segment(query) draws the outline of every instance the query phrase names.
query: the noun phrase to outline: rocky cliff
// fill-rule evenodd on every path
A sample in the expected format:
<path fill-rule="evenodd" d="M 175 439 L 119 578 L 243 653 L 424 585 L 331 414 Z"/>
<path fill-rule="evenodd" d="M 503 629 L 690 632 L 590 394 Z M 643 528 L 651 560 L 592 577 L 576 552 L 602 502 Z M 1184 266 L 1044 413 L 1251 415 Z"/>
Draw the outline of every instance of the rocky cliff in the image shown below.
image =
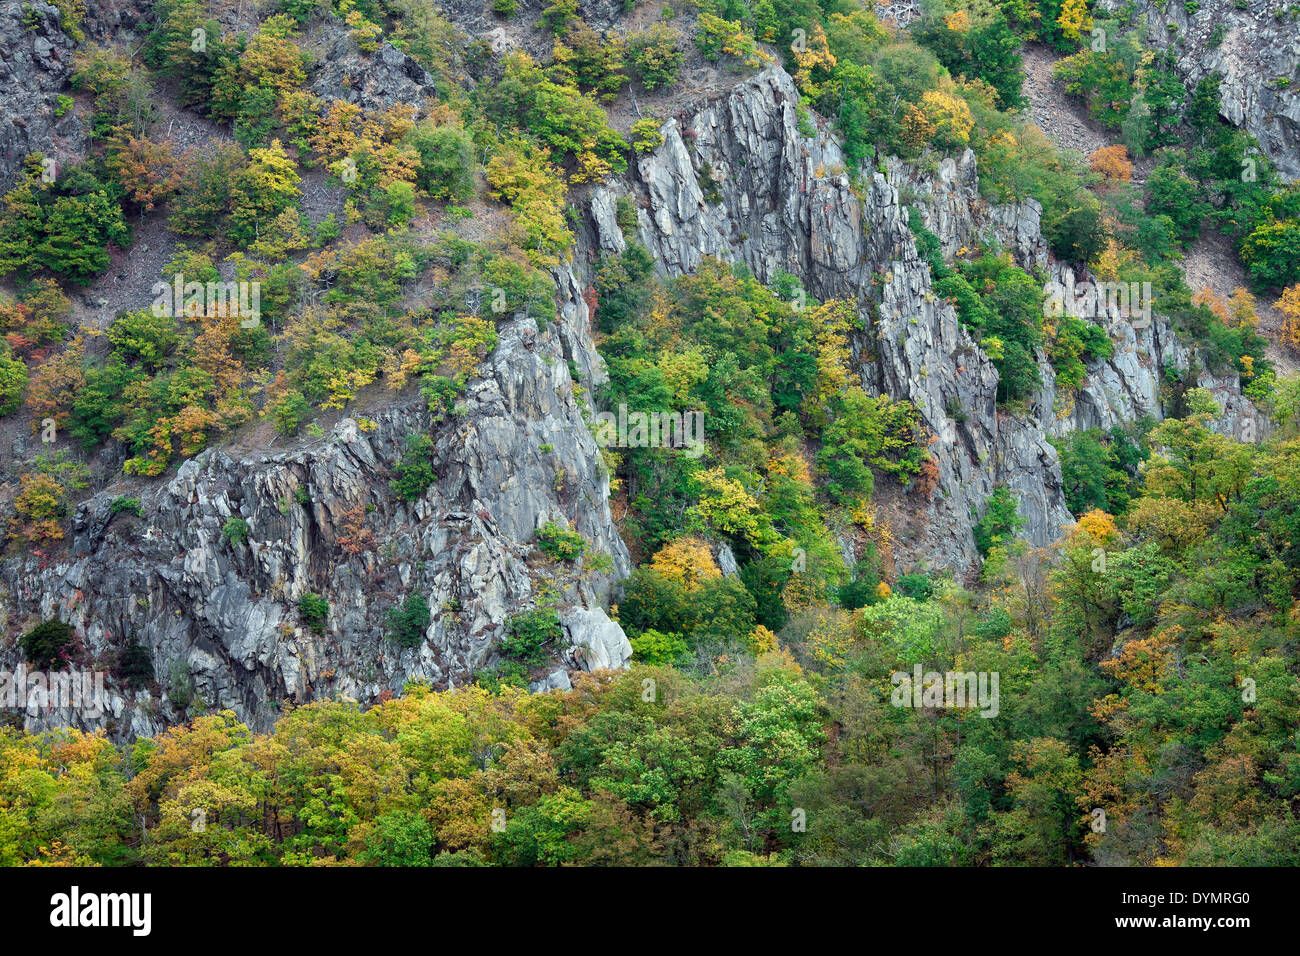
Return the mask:
<path fill-rule="evenodd" d="M 825 123 L 799 117 L 797 92 L 789 75 L 774 65 L 722 97 L 680 114 L 663 125 L 664 143 L 641 159 L 627 181 L 596 190 L 591 201 L 594 241 L 605 251 L 618 251 L 624 241 L 614 217 L 616 193 L 632 195 L 639 206 L 639 234 L 665 276 L 690 272 L 706 254 L 744 263 L 766 282 L 782 271 L 799 275 L 813 296 L 856 301 L 864 328 L 852 344 L 862 384 L 868 391 L 916 403 L 930 432 L 940 480 L 932 498 L 909 494 L 895 502 L 893 519 L 908 532 L 897 539 L 906 561 L 964 571 L 978 562 L 971 527 L 993 489 L 1003 483 L 1018 495 L 1028 541 L 1045 546 L 1073 519 L 1064 505 L 1058 457 L 1047 436 L 1160 415 L 1161 370 L 1167 365 L 1185 370 L 1191 357 L 1158 315 L 1144 329 L 1117 315 L 1107 317 L 1116 355 L 1091 366 L 1085 383 L 1071 396 L 1057 395 L 1051 368 L 1043 361 L 1044 392 L 1020 415 L 996 407 L 997 370 L 960 325 L 953 307 L 934 295 L 929 267 L 917 254 L 903 197 L 941 241 L 948 257 L 978 241 L 993 241 L 1012 253 L 1024 268 L 1071 283 L 1088 277 L 1051 260 L 1039 227 L 1041 210 L 1034 200 L 995 206 L 980 198 L 973 154 L 944 159 L 929 171 L 890 159 L 884 173 L 864 169 L 855 187 Z M 1203 374 L 1199 384 L 1211 388 L 1228 411 L 1220 428 L 1232 429 L 1256 411 L 1240 395 L 1235 376 L 1222 380 Z"/>
<path fill-rule="evenodd" d="M 1137 0 L 1131 7 L 1142 26 L 1142 40 L 1154 48 L 1171 50 L 1175 55 L 1177 72 L 1190 89 L 1208 74 L 1221 74 L 1221 116 L 1252 134 L 1285 177 L 1300 178 L 1300 11 L 1293 5 L 1250 2 L 1243 9 L 1236 0 L 1205 0 L 1191 4 L 1169 0 Z M 1115 11 L 1130 5 L 1120 0 L 1099 0 L 1099 9 Z"/>
<path fill-rule="evenodd" d="M 62 28 L 59 8 L 40 1 L 25 3 L 15 1 L 0 5 L 0 101 L 5 105 L 0 119 L 0 192 L 9 190 L 25 157 L 31 152 L 42 151 L 57 160 L 80 154 L 85 147 L 86 135 L 80 119 L 71 110 L 59 106 L 59 94 L 65 94 L 76 43 Z"/>
<path fill-rule="evenodd" d="M 28 708 L 28 727 L 106 724 L 115 734 L 151 734 L 183 717 L 187 696 L 207 708 L 230 708 L 254 726 L 268 727 L 283 704 L 342 694 L 367 702 L 418 677 L 442 687 L 464 683 L 491 661 L 509 615 L 534 604 L 543 581 L 559 588 L 566 642 L 555 655 L 569 667 L 623 666 L 631 656 L 627 640 L 601 609 L 610 581 L 630 571 L 629 557 L 609 514 L 607 476 L 583 419 L 569 367 L 600 368 L 588 334 L 588 312 L 570 272 L 558 274 L 564 300 L 559 321 L 544 331 L 522 316 L 499 325 L 500 343 L 467 388 L 450 420 L 436 425 L 418 396 L 394 403 L 375 415 L 371 431 L 346 417 L 324 438 L 275 454 L 212 449 L 183 464 L 173 479 L 143 494 L 140 517 L 113 513 L 114 492 L 102 492 L 82 504 L 74 517 L 68 557 L 11 559 L 2 565 L 5 624 L 57 617 L 70 623 L 91 655 L 107 660 L 130 639 L 149 651 L 164 697 L 117 695 L 104 718 Z M 404 503 L 386 487 L 408 434 L 433 430 L 435 482 L 421 499 Z M 557 565 L 535 552 L 535 529 L 548 520 L 572 526 L 613 563 L 607 572 Z M 386 636 L 386 612 L 413 593 L 424 596 L 433 612 L 425 642 L 405 650 Z M 331 609 L 318 631 L 303 621 L 297 602 L 308 591 L 324 597 Z M 229 541 L 222 530 L 232 517 L 248 522 L 247 540 Z M 17 666 L 17 647 L 6 652 L 0 666 Z"/>
<path fill-rule="evenodd" d="M 537 673 L 536 687 L 566 686 L 568 668 L 624 665 L 631 654 L 627 639 L 603 611 L 610 586 L 631 567 L 609 509 L 608 484 L 572 375 L 591 393 L 604 374 L 591 339 L 581 268 L 558 271 L 560 317 L 545 329 L 521 316 L 499 324 L 499 345 L 478 370 L 450 419 L 435 423 L 417 396 L 379 401 L 369 423 L 346 417 L 327 436 L 276 452 L 242 450 L 239 443 L 205 452 L 142 493 L 139 517 L 114 511 L 118 490 L 103 490 L 78 507 L 66 552 L 10 558 L 0 566 L 0 621 L 10 632 L 54 616 L 71 623 L 90 656 L 108 663 L 131 640 L 149 653 L 163 696 L 116 691 L 106 716 L 27 709 L 27 727 L 106 725 L 116 736 L 150 734 L 184 717 L 187 705 L 230 708 L 255 727 L 266 728 L 285 704 L 341 694 L 368 702 L 416 677 L 443 687 L 463 683 L 491 661 L 510 615 L 535 604 L 541 588 L 554 584 L 560 595 L 565 638 L 551 673 Z M 913 208 L 951 254 L 979 239 L 998 241 L 1026 267 L 1064 279 L 1066 267 L 1049 259 L 1035 202 L 993 206 L 980 199 L 972 154 L 924 168 L 891 161 L 851 178 L 827 125 L 800 112 L 792 80 L 775 66 L 689 107 L 663 125 L 664 144 L 639 158 L 630 174 L 590 192 L 590 224 L 577 263 L 624 246 L 614 200 L 628 194 L 638 206 L 638 231 L 663 276 L 691 272 L 707 254 L 744 262 L 764 281 L 783 271 L 798 274 L 812 296 L 853 300 L 863 320 L 851 346 L 864 388 L 916 403 L 931 434 L 939 478 L 932 495 L 881 486 L 880 502 L 899 529 L 902 560 L 966 572 L 978 566 L 971 526 L 997 484 L 1017 492 L 1029 541 L 1045 546 L 1071 519 L 1063 500 L 1059 462 L 1048 435 L 1160 413 L 1160 370 L 1191 359 L 1158 317 L 1143 331 L 1115 322 L 1116 357 L 1095 365 L 1075 396 L 1057 395 L 1045 361 L 1043 393 L 1017 416 L 996 407 L 997 371 L 931 287 L 930 267 L 918 256 L 907 218 Z M 533 547 L 536 528 L 549 519 L 572 526 L 612 562 L 606 571 L 549 563 Z M 435 482 L 421 499 L 403 503 L 386 488 L 408 434 L 433 434 Z M 427 78 L 394 50 L 358 90 L 373 103 L 428 94 Z M 413 593 L 425 597 L 433 613 L 423 643 L 405 650 L 386 635 L 386 613 Z M 315 629 L 300 614 L 297 602 L 309 591 L 326 599 L 331 611 Z M 1209 382 L 1237 416 L 1252 414 L 1231 380 Z M 231 540 L 222 531 L 233 517 L 248 522 L 247 540 Z M 20 653 L 13 645 L 0 655 L 0 667 L 16 666 Z M 22 148 L 45 148 L 54 133 L 43 133 Z"/>

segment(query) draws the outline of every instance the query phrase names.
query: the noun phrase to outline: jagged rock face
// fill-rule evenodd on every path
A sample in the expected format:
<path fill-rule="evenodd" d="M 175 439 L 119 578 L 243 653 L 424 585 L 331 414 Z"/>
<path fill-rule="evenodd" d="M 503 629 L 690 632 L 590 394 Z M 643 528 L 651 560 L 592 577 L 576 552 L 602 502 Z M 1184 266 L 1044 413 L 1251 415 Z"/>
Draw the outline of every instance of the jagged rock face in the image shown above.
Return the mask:
<path fill-rule="evenodd" d="M 81 122 L 72 111 L 56 117 L 58 94 L 65 92 L 75 45 L 61 27 L 61 14 L 55 6 L 36 0 L 27 4 L 15 1 L 0 6 L 0 99 L 5 105 L 0 120 L 0 191 L 7 191 L 13 184 L 24 159 L 29 153 L 40 151 L 59 162 L 78 156 L 85 148 L 86 134 Z"/>
<path fill-rule="evenodd" d="M 1189 14 L 1183 4 L 1136 0 L 1135 15 L 1147 19 L 1143 40 L 1158 49 L 1173 49 L 1177 71 L 1189 88 L 1211 73 L 1222 75 L 1220 113 L 1226 120 L 1252 134 L 1282 174 L 1291 179 L 1300 178 L 1300 23 L 1286 6 L 1252 0 L 1246 10 L 1237 9 L 1235 0 L 1201 0 L 1195 13 Z M 1125 0 L 1100 0 L 1100 8 L 1116 11 L 1125 5 Z"/>
<path fill-rule="evenodd" d="M 1089 361 L 1082 387 L 1067 395 L 1056 392 L 1054 371 L 1046 361 L 1039 361 L 1044 386 L 1029 410 L 1047 433 L 1057 438 L 1072 431 L 1094 428 L 1108 429 L 1146 417 L 1161 419 L 1161 378 L 1163 369 L 1189 370 L 1193 359 L 1192 349 L 1178 339 L 1166 318 L 1156 313 L 1138 317 L 1125 312 L 1117 301 L 1108 301 L 1105 315 L 1092 320 L 1105 327 L 1114 349 L 1110 359 Z M 897 187 L 904 204 L 917 211 L 924 226 L 939 237 L 945 258 L 950 260 L 964 249 L 985 241 L 1003 247 L 1023 269 L 1048 278 L 1071 295 L 1080 283 L 1097 281 L 1086 270 L 1053 260 L 1041 231 L 1041 205 L 1034 199 L 993 206 L 980 197 L 975 155 L 968 149 L 960 159 L 943 158 L 932 172 L 890 157 L 887 164 L 889 182 Z M 1210 427 L 1239 438 L 1251 430 L 1261 436 L 1268 425 L 1265 417 L 1241 394 L 1239 378 L 1233 373 L 1217 376 L 1198 365 L 1197 386 L 1212 392 L 1224 412 Z"/>
<path fill-rule="evenodd" d="M 416 677 L 444 686 L 464 683 L 493 658 L 508 616 L 536 602 L 536 573 L 558 577 L 574 647 L 560 650 L 570 666 L 623 666 L 631 653 L 621 629 L 599 610 L 611 580 L 630 572 L 630 558 L 609 514 L 608 481 L 574 395 L 565 349 L 578 350 L 586 366 L 600 365 L 588 338 L 586 306 L 579 297 L 547 332 L 523 316 L 501 324 L 499 345 L 460 398 L 456 415 L 434 428 L 436 481 L 422 498 L 408 504 L 387 489 L 407 436 L 433 426 L 425 402 L 408 398 L 375 415 L 370 432 L 345 417 L 328 437 L 280 454 L 236 455 L 214 449 L 184 463 L 173 479 L 142 496 L 143 517 L 113 516 L 110 492 L 85 501 L 74 519 L 69 559 L 11 559 L 2 568 L 10 623 L 58 616 L 73 625 L 88 650 L 98 657 L 134 638 L 149 651 L 164 689 L 174 668 L 193 676 L 195 697 L 209 707 L 230 708 L 255 727 L 269 727 L 281 702 L 345 695 L 365 702 Z M 184 716 L 169 700 L 131 699 L 118 690 L 108 714 L 98 720 L 84 712 L 28 714 L 28 727 L 105 725 L 121 737 L 153 733 Z M 535 568 L 534 530 L 550 519 L 573 527 L 614 561 L 610 575 Z M 432 608 L 432 623 L 419 647 L 404 649 L 385 635 L 387 610 L 417 592 Z M 331 609 L 319 634 L 304 622 L 297 602 L 308 591 L 324 596 Z M 232 517 L 248 522 L 247 541 L 230 542 L 222 530 Z M 20 654 L 11 647 L 0 666 L 15 667 Z M 561 288 L 577 288 L 566 270 Z M 359 521 L 371 538 L 365 542 L 356 532 Z"/>
<path fill-rule="evenodd" d="M 1223 413 L 1208 424 L 1211 430 L 1249 442 L 1263 436 L 1270 427 L 1268 420 L 1241 392 L 1240 379 L 1234 371 L 1219 375 L 1205 369 L 1190 346 L 1179 340 L 1166 317 L 1153 312 L 1147 316 L 1127 314 L 1113 302 L 1107 302 L 1106 315 L 1097 320 L 1106 329 L 1114 351 L 1109 359 L 1088 361 L 1086 375 L 1081 387 L 1068 395 L 1058 394 L 1051 367 L 1043 368 L 1043 387 L 1031 408 L 1048 433 L 1055 437 L 1090 428 L 1109 429 L 1149 417 L 1157 421 L 1163 417 L 1161 386 L 1165 369 L 1185 372 L 1196 365 L 1196 386 L 1211 392 Z M 1076 276 L 1074 270 L 1064 262 L 1051 264 L 1051 279 L 1071 293 L 1078 282 L 1091 281 L 1086 273 Z"/>
<path fill-rule="evenodd" d="M 443 686 L 463 683 L 492 659 L 509 615 L 535 604 L 540 576 L 560 576 L 565 642 L 554 668 L 534 689 L 564 688 L 569 667 L 623 666 L 631 654 L 625 635 L 601 610 L 610 582 L 630 572 L 630 558 L 610 515 L 607 480 L 569 369 L 589 391 L 606 379 L 591 338 L 584 280 L 567 268 L 558 271 L 559 317 L 544 331 L 524 316 L 499 324 L 500 343 L 470 383 L 450 420 L 435 425 L 421 399 L 397 399 L 371 415 L 372 431 L 344 418 L 327 438 L 280 453 L 205 452 L 142 494 L 143 516 L 113 515 L 114 492 L 101 492 L 79 507 L 66 553 L 10 559 L 0 565 L 0 623 L 12 631 L 55 616 L 72 623 L 90 656 L 104 663 L 130 639 L 147 649 L 162 687 L 193 680 L 193 698 L 206 707 L 228 707 L 259 730 L 272 724 L 281 703 L 341 695 L 367 702 L 415 677 Z M 664 125 L 665 141 L 624 180 L 591 191 L 592 246 L 611 252 L 624 248 L 614 199 L 625 192 L 638 199 L 639 233 L 666 277 L 690 272 L 706 254 L 744 262 L 765 282 L 783 270 L 799 275 L 812 295 L 857 302 L 864 328 L 851 345 L 863 387 L 917 404 L 930 433 L 940 481 L 931 498 L 880 483 L 881 503 L 909 526 L 897 543 L 904 560 L 966 570 L 978 562 L 970 527 L 997 483 L 1017 491 L 1030 541 L 1047 545 L 1071 519 L 1064 506 L 1057 455 L 1045 435 L 1159 413 L 1159 369 L 1188 366 L 1189 354 L 1158 321 L 1097 365 L 1065 414 L 1045 362 L 1044 391 L 1020 418 L 996 408 L 997 371 L 961 326 L 952 307 L 933 295 L 928 265 L 917 256 L 905 207 L 913 207 L 951 253 L 982 238 L 1000 241 L 1028 268 L 1060 270 L 1046 255 L 1035 202 L 993 207 L 979 199 L 973 156 L 941 161 L 933 174 L 890 160 L 887 175 L 866 171 L 858 188 L 844 172 L 842 154 L 824 124 L 801 132 L 793 83 L 777 66 Z M 28 709 L 27 728 L 107 726 L 117 738 L 151 734 L 185 717 L 173 695 L 130 694 L 112 682 L 106 715 Z M 535 566 L 534 530 L 548 519 L 571 525 L 614 564 L 608 575 Z M 387 488 L 407 434 L 433 430 L 436 483 L 416 502 L 401 502 Z M 356 91 L 370 108 L 426 96 L 430 87 L 395 49 Z M 433 616 L 422 643 L 406 650 L 386 636 L 387 611 L 417 592 L 426 598 Z M 1254 413 L 1231 381 L 1201 377 L 1239 421 Z M 305 622 L 297 604 L 308 591 L 325 597 L 331 611 L 318 631 Z M 222 530 L 233 517 L 248 522 L 247 541 L 230 541 Z M 19 651 L 0 651 L 0 668 L 18 664 Z"/>
<path fill-rule="evenodd" d="M 892 157 L 887 162 L 888 182 L 899 191 L 902 204 L 919 212 L 922 224 L 941 239 L 945 259 L 953 259 L 962 249 L 971 248 L 982 242 L 997 244 L 1011 253 L 1017 263 L 1028 271 L 1045 270 L 1049 263 L 1049 249 L 1041 231 L 1042 206 L 1032 197 L 1016 203 L 992 205 L 979 196 L 975 154 L 968 148 L 960 158 L 946 157 L 939 161 L 935 170 L 929 171 Z"/>
<path fill-rule="evenodd" d="M 1057 396 L 1053 370 L 1040 355 L 1044 389 L 1021 415 L 996 407 L 997 370 L 960 324 L 953 307 L 933 294 L 929 266 L 918 257 L 907 217 L 911 208 L 938 237 L 948 258 L 982 241 L 1000 244 L 1028 271 L 1074 286 L 1071 267 L 1053 262 L 1040 229 L 1041 208 L 1035 200 L 993 206 L 979 196 L 974 153 L 941 160 L 931 169 L 889 158 L 884 175 L 863 169 L 861 187 L 852 187 L 839 149 L 824 125 L 800 131 L 794 82 L 780 67 L 770 67 L 719 99 L 664 124 L 665 143 L 641 159 L 630 181 L 592 192 L 593 244 L 608 253 L 625 246 L 615 218 L 616 192 L 631 192 L 638 200 L 639 235 L 665 276 L 689 273 L 706 254 L 745 263 L 765 282 L 783 270 L 800 276 L 813 296 L 856 301 L 866 330 L 851 344 L 864 388 L 915 403 L 935 441 L 929 446 L 939 468 L 938 488 L 930 500 L 885 485 L 877 489 L 906 533 L 895 537 L 904 560 L 966 571 L 978 561 L 971 528 L 996 485 L 1004 484 L 1017 494 L 1026 538 L 1035 545 L 1048 545 L 1073 520 L 1064 503 L 1058 454 L 1046 438 L 1079 429 L 1160 417 L 1161 368 L 1187 369 L 1192 356 L 1158 315 L 1143 329 L 1115 313 L 1106 319 L 1116 346 L 1111 360 L 1092 362 L 1083 385 L 1071 395 Z M 1262 434 L 1262 418 L 1241 393 L 1235 374 L 1220 378 L 1202 372 L 1198 384 L 1212 391 L 1226 412 L 1216 427 L 1237 433 L 1247 419 Z"/>
<path fill-rule="evenodd" d="M 63 164 L 84 157 L 88 144 L 85 125 L 72 109 L 57 117 L 58 96 L 72 94 L 69 84 L 77 45 L 64 29 L 58 8 L 41 0 L 29 3 L 13 0 L 0 6 L 0 95 L 6 107 L 0 121 L 0 191 L 10 189 L 26 155 L 40 150 Z M 414 59 L 386 42 L 372 54 L 362 54 L 346 26 L 331 22 L 308 29 L 303 41 L 314 57 L 310 89 L 325 100 L 342 99 L 370 110 L 382 110 L 400 103 L 411 103 L 421 110 L 436 97 L 433 76 Z M 115 43 L 136 52 L 150 26 L 151 9 L 139 0 L 116 0 L 112 2 L 88 2 L 82 29 L 90 43 Z M 246 20 L 231 10 L 222 17 L 224 30 L 236 33 L 249 28 Z"/>
<path fill-rule="evenodd" d="M 813 296 L 857 301 L 865 330 L 853 344 L 862 383 L 867 390 L 916 403 L 935 441 L 930 447 L 940 471 L 939 490 L 929 501 L 916 494 L 904 495 L 897 508 L 925 515 L 919 527 L 897 545 L 909 560 L 965 570 L 977 559 L 970 527 L 997 483 L 1005 482 L 1021 493 L 1026 535 L 1037 544 L 1048 544 L 1071 518 L 1064 505 L 1058 459 L 1037 423 L 1004 416 L 996 408 L 997 371 L 960 325 L 952 307 L 932 294 L 929 267 L 918 257 L 897 187 L 881 174 L 865 173 L 860 193 L 851 186 L 839 148 L 823 124 L 806 137 L 800 130 L 792 79 L 777 66 L 738 85 L 729 95 L 664 126 L 665 143 L 639 161 L 634 189 L 641 194 L 640 235 L 666 276 L 692 271 L 706 254 L 744 262 L 765 282 L 782 270 L 799 275 Z M 941 166 L 948 179 L 929 183 L 929 194 L 945 196 L 934 208 L 934 220 L 953 249 L 983 230 L 1015 241 L 1032 262 L 1046 255 L 1037 226 L 1037 204 L 1026 203 L 1011 211 L 974 207 L 974 193 L 959 200 L 955 189 L 964 176 L 974 189 L 973 156 Z M 596 190 L 592 203 L 597 241 L 604 250 L 620 248 L 609 191 Z"/>
<path fill-rule="evenodd" d="M 422 399 L 404 397 L 371 414 L 373 431 L 344 418 L 327 438 L 282 453 L 254 454 L 213 449 L 182 465 L 173 478 L 141 493 L 143 516 L 113 514 L 115 492 L 102 492 L 80 505 L 67 548 L 55 556 L 11 559 L 0 564 L 0 624 L 16 630 L 55 616 L 70 623 L 90 658 L 103 667 L 132 639 L 149 652 L 163 694 L 128 692 L 109 676 L 107 713 L 29 707 L 24 719 L 29 730 L 58 726 L 105 727 L 118 739 L 153 734 L 186 716 L 171 685 L 191 683 L 195 702 L 206 708 L 230 708 L 253 727 L 268 728 L 284 702 L 341 695 L 367 702 L 415 677 L 443 687 L 465 682 L 493 660 L 509 616 L 536 603 L 540 578 L 557 578 L 566 619 L 565 644 L 555 650 L 564 667 L 623 666 L 631 651 L 617 623 L 598 619 L 611 581 L 630 573 L 630 558 L 609 514 L 607 474 L 584 419 L 571 368 L 589 393 L 607 377 L 591 339 L 583 283 L 567 268 L 557 271 L 558 317 L 544 330 L 522 316 L 498 325 L 499 345 L 461 396 L 454 417 L 435 425 Z M 54 120 L 56 94 L 66 89 L 74 44 L 59 27 L 58 10 L 36 0 L 29 15 L 17 1 L 0 7 L 0 85 L 8 117 L 0 131 L 0 175 L 10 184 L 28 151 L 42 149 L 72 160 L 85 152 L 85 133 L 73 114 Z M 378 111 L 403 101 L 422 109 L 436 96 L 431 74 L 389 44 L 364 58 L 341 23 L 311 31 L 313 91 Z M 608 574 L 536 565 L 535 528 L 550 520 L 575 528 L 613 563 Z M 433 430 L 437 480 L 422 499 L 404 503 L 387 488 L 408 434 Z M 147 15 L 126 2 L 111 6 L 91 0 L 84 29 L 94 41 L 139 41 Z M 411 594 L 422 594 L 432 610 L 432 621 L 419 647 L 404 649 L 387 636 L 387 612 Z M 297 601 L 310 591 L 329 601 L 329 617 L 318 633 L 303 620 Z M 231 543 L 222 530 L 233 517 L 248 522 L 248 540 Z M 14 645 L 0 651 L 0 667 L 15 667 L 22 654 Z M 612 20 L 614 0 L 587 5 Z"/>
<path fill-rule="evenodd" d="M 413 58 L 387 43 L 382 44 L 373 54 L 363 56 L 350 34 L 340 31 L 325 31 L 311 81 L 312 93 L 327 99 L 342 99 L 359 105 L 367 111 L 380 111 L 401 103 L 412 104 L 419 108 L 435 97 L 433 76 Z"/>

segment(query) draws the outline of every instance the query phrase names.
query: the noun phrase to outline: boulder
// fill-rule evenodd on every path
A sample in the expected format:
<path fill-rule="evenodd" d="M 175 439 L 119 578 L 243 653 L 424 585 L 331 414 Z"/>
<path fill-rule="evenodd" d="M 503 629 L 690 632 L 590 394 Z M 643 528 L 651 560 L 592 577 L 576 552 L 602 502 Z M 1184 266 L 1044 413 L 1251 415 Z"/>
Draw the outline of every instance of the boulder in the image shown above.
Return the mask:
<path fill-rule="evenodd" d="M 589 672 L 600 669 L 621 669 L 626 667 L 632 656 L 632 648 L 621 626 L 610 619 L 601 608 L 580 608 L 572 608 L 561 617 L 561 622 L 571 647 L 571 653 L 574 660 L 582 669 Z"/>

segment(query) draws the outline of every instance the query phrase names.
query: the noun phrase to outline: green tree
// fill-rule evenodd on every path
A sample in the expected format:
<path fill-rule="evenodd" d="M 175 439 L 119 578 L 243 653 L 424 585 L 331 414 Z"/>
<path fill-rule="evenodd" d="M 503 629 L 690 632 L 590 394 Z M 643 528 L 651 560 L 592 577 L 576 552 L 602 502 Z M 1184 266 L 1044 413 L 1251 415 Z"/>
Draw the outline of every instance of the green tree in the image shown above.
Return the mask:
<path fill-rule="evenodd" d="M 296 202 L 300 193 L 300 178 L 293 163 L 277 138 L 268 147 L 250 149 L 248 163 L 234 174 L 230 189 L 230 239 L 241 247 L 248 247 L 273 220 Z"/>
<path fill-rule="evenodd" d="M 390 609 L 387 620 L 389 636 L 403 647 L 417 647 L 422 641 L 431 621 L 431 612 L 426 599 L 420 593 L 411 593 L 399 607 Z"/>
<path fill-rule="evenodd" d="M 28 372 L 25 362 L 13 356 L 9 343 L 5 341 L 0 347 L 0 415 L 8 415 L 18 409 L 22 404 L 26 391 L 28 379 Z"/>
<path fill-rule="evenodd" d="M 1001 543 L 1014 534 L 1017 528 L 1025 524 L 1025 519 L 1019 515 L 1017 500 L 1006 486 L 998 486 L 986 501 L 984 513 L 973 529 L 976 545 L 981 554 L 987 556 L 992 548 Z"/>
<path fill-rule="evenodd" d="M 420 164 L 415 183 L 435 200 L 451 202 L 463 202 L 475 194 L 475 172 L 477 168 L 472 138 L 462 128 L 449 125 L 437 125 L 427 122 L 416 125 L 407 135 L 407 141 L 418 152 Z"/>
<path fill-rule="evenodd" d="M 407 501 L 415 501 L 422 497 L 436 478 L 432 464 L 433 442 L 429 436 L 421 434 L 413 434 L 407 437 L 404 454 L 394 467 L 396 477 L 392 483 L 392 488 L 398 496 Z"/>

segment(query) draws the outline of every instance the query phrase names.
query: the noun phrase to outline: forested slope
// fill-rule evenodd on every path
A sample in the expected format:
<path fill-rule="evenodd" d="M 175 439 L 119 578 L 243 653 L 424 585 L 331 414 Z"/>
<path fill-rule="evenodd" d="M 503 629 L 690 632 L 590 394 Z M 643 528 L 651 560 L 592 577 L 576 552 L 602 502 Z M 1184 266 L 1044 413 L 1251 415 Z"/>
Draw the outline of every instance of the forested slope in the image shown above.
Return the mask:
<path fill-rule="evenodd" d="M 1199 39 L 1149 41 L 1154 9 L 1092 10 L 1083 1 L 931 4 L 892 18 L 854 2 L 657 2 L 333 3 L 80 5 L 28 5 L 0 31 L 10 91 L 0 143 L 12 144 L 0 208 L 0 428 L 9 534 L 0 574 L 5 674 L 99 674 L 102 707 L 31 697 L 8 705 L 0 742 L 0 862 L 337 864 L 1295 864 L 1300 383 L 1269 360 L 1300 346 L 1300 193 L 1288 178 L 1289 127 L 1242 82 L 1186 67 Z M 1058 150 L 1024 113 L 1022 44 L 1057 52 L 1056 80 L 1115 144 L 1084 156 Z M 1238 257 L 1249 284 L 1227 298 L 1187 284 L 1183 255 L 1211 233 Z M 1285 322 L 1261 336 L 1258 303 L 1275 304 Z"/>

